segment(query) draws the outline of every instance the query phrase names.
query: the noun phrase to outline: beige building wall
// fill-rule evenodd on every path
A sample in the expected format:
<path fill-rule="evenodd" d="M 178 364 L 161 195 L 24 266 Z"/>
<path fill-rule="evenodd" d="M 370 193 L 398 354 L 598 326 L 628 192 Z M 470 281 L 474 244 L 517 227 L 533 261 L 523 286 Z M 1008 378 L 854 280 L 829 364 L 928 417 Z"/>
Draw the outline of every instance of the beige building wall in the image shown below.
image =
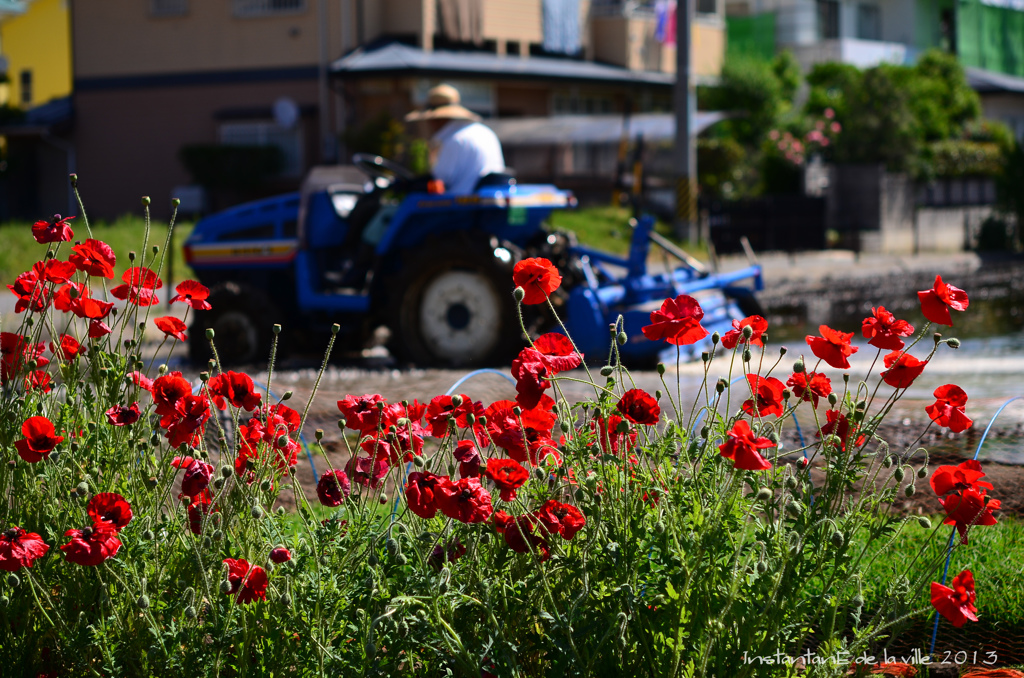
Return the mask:
<path fill-rule="evenodd" d="M 656 22 L 653 17 L 599 16 L 591 19 L 592 52 L 596 60 L 634 70 L 647 70 L 674 73 L 676 69 L 676 50 L 674 45 L 661 44 L 655 37 Z M 724 24 L 719 17 L 712 15 L 707 17 L 698 17 L 692 28 L 695 75 L 714 78 L 720 74 L 725 50 L 725 31 Z"/>
<path fill-rule="evenodd" d="M 522 53 L 528 53 L 529 43 L 540 43 L 543 39 L 542 12 L 542 0 L 482 0 L 483 15 L 482 20 L 483 39 L 494 40 L 498 42 L 516 41 L 521 44 Z"/>

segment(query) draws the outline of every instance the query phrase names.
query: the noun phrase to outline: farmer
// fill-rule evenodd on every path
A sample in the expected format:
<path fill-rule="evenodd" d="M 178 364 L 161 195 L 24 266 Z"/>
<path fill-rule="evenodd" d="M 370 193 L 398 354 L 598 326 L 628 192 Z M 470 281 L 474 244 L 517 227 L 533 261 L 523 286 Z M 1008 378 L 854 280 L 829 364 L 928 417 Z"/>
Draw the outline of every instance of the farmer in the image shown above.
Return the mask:
<path fill-rule="evenodd" d="M 405 119 L 409 122 L 425 121 L 431 136 L 431 143 L 436 154 L 433 170 L 434 177 L 444 182 L 445 192 L 460 195 L 471 193 L 480 179 L 486 175 L 505 171 L 505 164 L 500 142 L 494 132 L 487 126 L 479 122 L 479 116 L 461 105 L 459 91 L 450 85 L 442 84 L 429 90 L 426 109 L 410 113 Z"/>

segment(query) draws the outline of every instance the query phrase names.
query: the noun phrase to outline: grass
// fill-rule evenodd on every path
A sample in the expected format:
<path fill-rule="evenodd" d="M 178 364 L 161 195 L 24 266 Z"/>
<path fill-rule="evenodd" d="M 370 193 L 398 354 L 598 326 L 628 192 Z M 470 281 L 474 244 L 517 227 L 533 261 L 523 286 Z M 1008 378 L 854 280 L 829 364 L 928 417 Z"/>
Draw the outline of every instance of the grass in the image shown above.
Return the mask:
<path fill-rule="evenodd" d="M 4 244 L 0 251 L 0 282 L 5 285 L 12 283 L 19 274 L 29 269 L 45 252 L 45 246 L 35 242 L 31 232 L 31 224 L 27 222 L 10 222 L 0 225 L 0 238 Z M 103 222 L 91 223 L 93 237 L 107 243 L 113 248 L 116 255 L 115 279 L 119 280 L 120 276 L 130 265 L 128 251 L 138 251 L 142 248 L 145 223 L 141 217 L 123 217 L 111 223 Z M 175 253 L 174 272 L 175 283 L 193 275 L 181 257 L 181 245 L 192 229 L 193 223 L 178 223 L 174 230 Z M 151 226 L 149 244 L 163 247 L 167 233 L 167 225 L 154 222 Z M 84 225 L 77 219 L 70 222 L 75 232 L 75 241 L 83 241 L 89 237 Z M 63 245 L 59 257 L 64 260 L 71 253 L 67 245 Z"/>
<path fill-rule="evenodd" d="M 574 231 L 581 244 L 615 254 L 624 254 L 628 252 L 632 233 L 629 223 L 632 213 L 630 209 L 623 207 L 604 206 L 553 212 L 549 220 L 551 227 Z M 655 227 L 656 232 L 668 238 L 693 255 L 701 259 L 706 259 L 707 251 L 703 245 L 692 247 L 676 239 L 672 226 L 666 222 L 658 220 Z M 652 252 L 659 249 L 654 245 Z"/>

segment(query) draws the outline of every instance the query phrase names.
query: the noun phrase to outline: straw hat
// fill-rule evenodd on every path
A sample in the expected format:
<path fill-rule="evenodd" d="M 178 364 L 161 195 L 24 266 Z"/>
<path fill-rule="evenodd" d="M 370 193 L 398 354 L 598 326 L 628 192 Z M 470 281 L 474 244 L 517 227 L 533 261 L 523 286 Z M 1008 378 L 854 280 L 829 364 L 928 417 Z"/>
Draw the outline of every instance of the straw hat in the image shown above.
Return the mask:
<path fill-rule="evenodd" d="M 460 105 L 460 95 L 457 89 L 450 85 L 442 84 L 429 89 L 427 98 L 427 105 L 424 110 L 411 112 L 404 119 L 409 122 L 434 119 L 461 119 L 477 121 L 481 118 L 468 109 Z"/>

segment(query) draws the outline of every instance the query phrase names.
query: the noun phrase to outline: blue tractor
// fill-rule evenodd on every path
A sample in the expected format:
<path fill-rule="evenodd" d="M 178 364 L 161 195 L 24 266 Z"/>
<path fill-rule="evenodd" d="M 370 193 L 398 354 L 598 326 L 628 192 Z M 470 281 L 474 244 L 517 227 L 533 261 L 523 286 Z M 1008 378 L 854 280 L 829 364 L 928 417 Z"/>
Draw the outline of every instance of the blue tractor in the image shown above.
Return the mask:
<path fill-rule="evenodd" d="M 654 363 L 667 346 L 646 340 L 640 330 L 665 298 L 684 293 L 697 297 L 705 311 L 704 327 L 724 333 L 735 319 L 758 310 L 754 292 L 761 288 L 761 269 L 755 265 L 727 274 L 712 273 L 653 231 L 653 219 L 635 221 L 629 255 L 624 258 L 580 246 L 571 233 L 550 231 L 544 224 L 553 210 L 576 207 L 574 195 L 550 185 L 525 185 L 506 174 L 483 177 L 472 194 L 459 196 L 437 192 L 437 184 L 379 156 L 358 154 L 350 166 L 317 167 L 308 175 L 300 191 L 235 207 L 199 220 L 184 246 L 185 258 L 201 282 L 210 287 L 212 310 L 196 313 L 191 329 L 190 356 L 199 363 L 211 357 L 204 329 L 215 329 L 219 355 L 225 364 L 257 362 L 268 356 L 275 322 L 288 329 L 281 334 L 284 349 L 321 350 L 333 323 L 341 326 L 340 347 L 362 348 L 379 327 L 387 327 L 387 347 L 402 364 L 460 367 L 507 363 L 524 344 L 511 287 L 514 263 L 531 256 L 546 257 L 558 267 L 564 279 L 552 302 L 581 351 L 597 359 L 608 354 L 611 325 L 618 321 L 630 340 L 619 350 L 626 361 L 637 365 Z M 559 330 L 556 320 L 545 306 L 526 307 L 523 321 L 530 332 Z M 651 241 L 666 251 L 664 270 L 655 274 L 647 269 Z"/>

